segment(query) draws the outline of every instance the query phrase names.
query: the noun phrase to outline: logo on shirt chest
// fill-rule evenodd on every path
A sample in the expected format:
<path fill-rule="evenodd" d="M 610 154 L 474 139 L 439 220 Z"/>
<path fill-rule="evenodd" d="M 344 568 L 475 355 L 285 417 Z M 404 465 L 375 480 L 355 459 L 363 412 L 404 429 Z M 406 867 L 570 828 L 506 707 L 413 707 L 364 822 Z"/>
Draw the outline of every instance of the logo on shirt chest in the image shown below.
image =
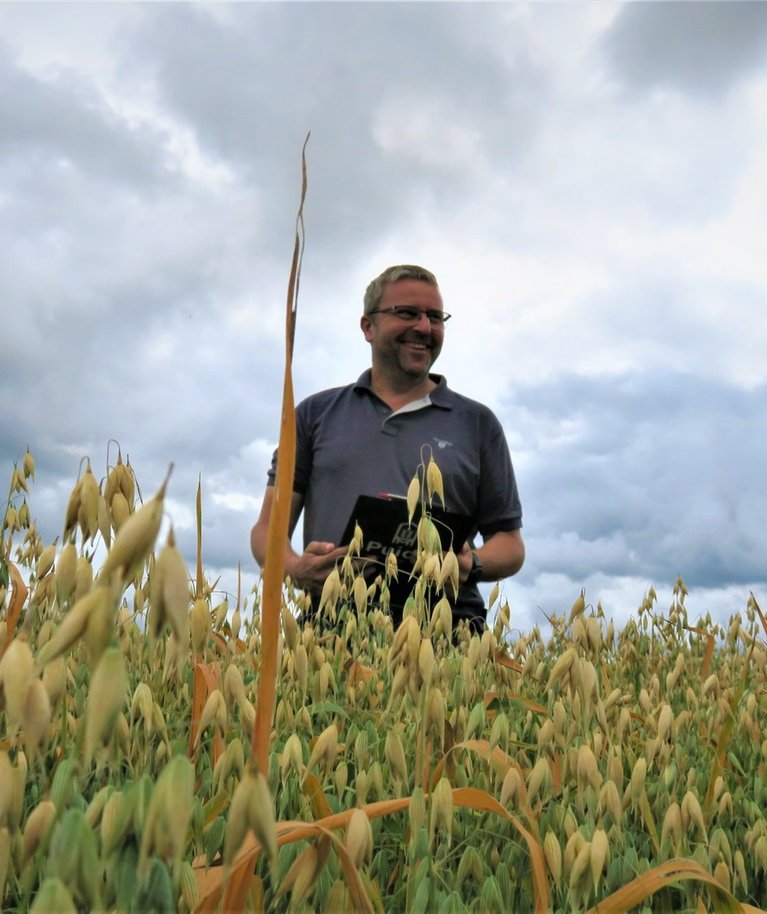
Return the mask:
<path fill-rule="evenodd" d="M 447 440 L 435 437 L 434 436 L 433 441 L 437 444 L 438 449 L 443 450 L 448 447 L 452 447 L 453 443 Z"/>

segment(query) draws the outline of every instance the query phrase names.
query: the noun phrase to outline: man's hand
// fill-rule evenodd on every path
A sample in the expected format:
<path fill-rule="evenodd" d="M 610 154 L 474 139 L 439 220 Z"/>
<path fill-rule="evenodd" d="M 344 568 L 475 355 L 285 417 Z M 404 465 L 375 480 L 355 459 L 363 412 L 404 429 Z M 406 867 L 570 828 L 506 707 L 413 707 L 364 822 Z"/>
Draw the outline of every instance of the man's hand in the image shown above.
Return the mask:
<path fill-rule="evenodd" d="M 472 551 L 467 541 L 464 543 L 460 551 L 456 556 L 459 567 L 459 579 L 461 584 L 465 583 L 472 568 Z"/>
<path fill-rule="evenodd" d="M 335 566 L 337 561 L 345 556 L 347 552 L 347 547 L 336 547 L 334 543 L 313 541 L 308 544 L 304 553 L 300 555 L 294 554 L 287 557 L 285 571 L 295 581 L 297 585 L 314 593 L 320 592 L 326 578 Z"/>

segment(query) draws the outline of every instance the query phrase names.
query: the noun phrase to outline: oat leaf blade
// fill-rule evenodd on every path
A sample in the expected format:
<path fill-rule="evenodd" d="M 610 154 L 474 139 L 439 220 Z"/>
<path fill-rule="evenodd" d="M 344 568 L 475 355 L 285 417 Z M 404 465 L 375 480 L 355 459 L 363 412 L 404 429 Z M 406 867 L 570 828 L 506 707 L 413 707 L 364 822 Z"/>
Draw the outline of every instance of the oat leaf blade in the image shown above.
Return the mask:
<path fill-rule="evenodd" d="M 275 708 L 278 667 L 279 630 L 285 560 L 285 544 L 289 535 L 296 448 L 295 409 L 292 376 L 292 362 L 300 269 L 303 247 L 303 208 L 307 189 L 306 150 L 307 136 L 302 153 L 302 184 L 293 255 L 287 292 L 285 336 L 285 359 L 282 408 L 274 498 L 269 524 L 265 565 L 263 570 L 262 619 L 262 658 L 256 705 L 256 716 L 252 745 L 253 756 L 256 766 L 265 774 L 268 770 L 269 740 Z"/>

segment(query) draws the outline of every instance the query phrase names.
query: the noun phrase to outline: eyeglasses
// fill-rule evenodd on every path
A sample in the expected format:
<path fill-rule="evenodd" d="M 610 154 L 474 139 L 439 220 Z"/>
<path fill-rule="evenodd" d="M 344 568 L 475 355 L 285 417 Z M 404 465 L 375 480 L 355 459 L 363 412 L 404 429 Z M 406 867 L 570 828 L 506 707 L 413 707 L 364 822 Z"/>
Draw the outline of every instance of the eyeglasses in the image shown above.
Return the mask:
<path fill-rule="evenodd" d="M 404 306 L 397 306 L 388 308 L 371 310 L 368 314 L 389 314 L 406 323 L 416 323 L 425 314 L 432 326 L 437 326 L 442 325 L 450 319 L 451 314 L 443 311 L 433 310 L 422 310 L 414 307 Z"/>

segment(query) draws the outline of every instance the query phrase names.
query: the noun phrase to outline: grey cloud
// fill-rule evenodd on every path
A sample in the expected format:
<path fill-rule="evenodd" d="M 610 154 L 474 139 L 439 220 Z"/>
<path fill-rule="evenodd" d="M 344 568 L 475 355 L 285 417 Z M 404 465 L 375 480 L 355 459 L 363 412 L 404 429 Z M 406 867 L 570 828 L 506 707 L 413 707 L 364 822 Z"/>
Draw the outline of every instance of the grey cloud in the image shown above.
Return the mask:
<path fill-rule="evenodd" d="M 0 83 L 4 87 L 0 100 L 0 155 L 6 159 L 21 158 L 26 169 L 34 169 L 36 176 L 46 181 L 46 170 L 73 167 L 93 178 L 144 186 L 171 177 L 164 167 L 163 143 L 166 138 L 159 132 L 145 127 L 130 127 L 111 111 L 92 85 L 71 73 L 61 72 L 44 80 L 27 72 L 15 63 L 0 43 Z"/>
<path fill-rule="evenodd" d="M 746 390 L 670 371 L 651 374 L 634 373 L 612 378 L 561 377 L 536 386 L 519 382 L 503 413 L 518 442 L 529 441 L 523 456 L 524 472 L 520 483 L 529 543 L 527 573 L 564 573 L 577 580 L 596 572 L 620 575 L 649 574 L 656 580 L 672 580 L 680 573 L 691 586 L 718 587 L 765 579 L 760 529 L 767 503 L 762 482 L 763 467 L 767 462 L 767 443 L 754 440 L 753 431 L 767 415 L 767 386 Z"/>
<path fill-rule="evenodd" d="M 381 237 L 393 220 L 411 219 L 423 206 L 438 211 L 478 180 L 469 169 L 396 151 L 382 154 L 373 137 L 373 123 L 391 105 L 392 130 L 405 130 L 410 119 L 428 126 L 432 102 L 443 103 L 449 128 L 475 129 L 483 152 L 508 163 L 527 149 L 537 114 L 530 98 L 542 79 L 527 59 L 492 55 L 466 36 L 503 27 L 501 11 L 491 6 L 427 4 L 327 4 L 233 5 L 222 18 L 198 6 L 147 8 L 145 28 L 133 41 L 135 64 L 155 67 L 158 88 L 168 109 L 185 121 L 210 153 L 233 164 L 253 182 L 270 189 L 263 199 L 265 221 L 276 230 L 272 238 L 282 237 L 294 214 L 283 203 L 296 197 L 300 145 L 308 128 L 314 130 L 309 149 L 312 222 L 316 244 L 360 247 Z M 448 142 L 438 123 L 424 141 L 436 151 Z M 286 160 L 285 149 L 295 149 L 294 158 Z"/>
<path fill-rule="evenodd" d="M 566 376 L 539 384 L 517 382 L 501 413 L 513 439 L 525 512 L 528 563 L 507 587 L 530 607 L 567 608 L 583 585 L 627 587 L 634 610 L 646 586 L 683 575 L 692 589 L 710 581 L 711 593 L 764 582 L 758 527 L 766 506 L 760 487 L 765 388 L 747 391 L 668 371 L 670 365 L 700 376 L 730 375 L 745 347 L 734 335 L 761 303 L 757 285 L 745 289 L 734 268 L 696 282 L 677 254 L 653 245 L 661 227 L 722 217 L 743 183 L 752 129 L 740 124 L 745 95 L 718 109 L 682 103 L 675 124 L 601 90 L 563 87 L 557 66 L 542 74 L 530 58 L 551 35 L 504 19 L 504 4 L 139 4 L 107 52 L 121 83 L 78 63 L 76 26 L 56 53 L 73 63 L 39 77 L 4 56 L 0 76 L 14 91 L 1 99 L 0 186 L 4 348 L 0 368 L 0 472 L 32 445 L 40 469 L 31 502 L 49 540 L 60 531 L 64 508 L 83 454 L 104 474 L 106 440 L 118 438 L 149 497 L 174 461 L 169 510 L 188 561 L 194 560 L 193 510 L 198 477 L 203 476 L 205 566 L 226 572 L 231 591 L 238 561 L 253 574 L 248 539 L 279 419 L 282 372 L 282 312 L 298 194 L 300 146 L 309 127 L 308 246 L 299 316 L 296 388 L 303 393 L 353 379 L 369 357 L 355 324 L 368 260 L 412 245 L 458 264 L 456 269 L 477 270 L 477 250 L 490 255 L 489 299 L 499 298 L 494 337 L 462 335 L 455 351 L 470 373 L 478 364 L 498 394 L 519 335 L 540 370 L 559 370 L 575 347 L 593 372 L 640 364 L 644 371 L 603 379 Z M 528 253 L 568 290 L 568 270 L 605 270 L 604 290 L 559 311 L 555 283 L 506 338 L 515 295 L 504 260 L 509 251 Z M 223 166 L 221 181 L 201 179 L 168 154 L 178 126 L 193 131 L 207 166 Z M 103 102 L 100 79 L 119 97 L 147 105 L 159 126 L 133 128 Z M 609 247 L 615 232 L 633 232 L 647 257 Z M 44 4 L 23 13 L 23 29 L 46 25 Z M 622 19 L 652 15 L 621 11 L 610 40 L 616 48 Z M 88 5 L 71 10 L 89 27 Z M 488 319 L 488 305 L 478 301 L 476 317 Z"/>
<path fill-rule="evenodd" d="M 686 93 L 709 95 L 725 91 L 746 75 L 767 64 L 767 5 L 760 2 L 741 2 L 737 0 L 711 0 L 711 2 L 692 2 L 624 3 L 603 40 L 602 49 L 612 71 L 630 88 L 641 92 L 657 86 L 670 87 Z"/>

